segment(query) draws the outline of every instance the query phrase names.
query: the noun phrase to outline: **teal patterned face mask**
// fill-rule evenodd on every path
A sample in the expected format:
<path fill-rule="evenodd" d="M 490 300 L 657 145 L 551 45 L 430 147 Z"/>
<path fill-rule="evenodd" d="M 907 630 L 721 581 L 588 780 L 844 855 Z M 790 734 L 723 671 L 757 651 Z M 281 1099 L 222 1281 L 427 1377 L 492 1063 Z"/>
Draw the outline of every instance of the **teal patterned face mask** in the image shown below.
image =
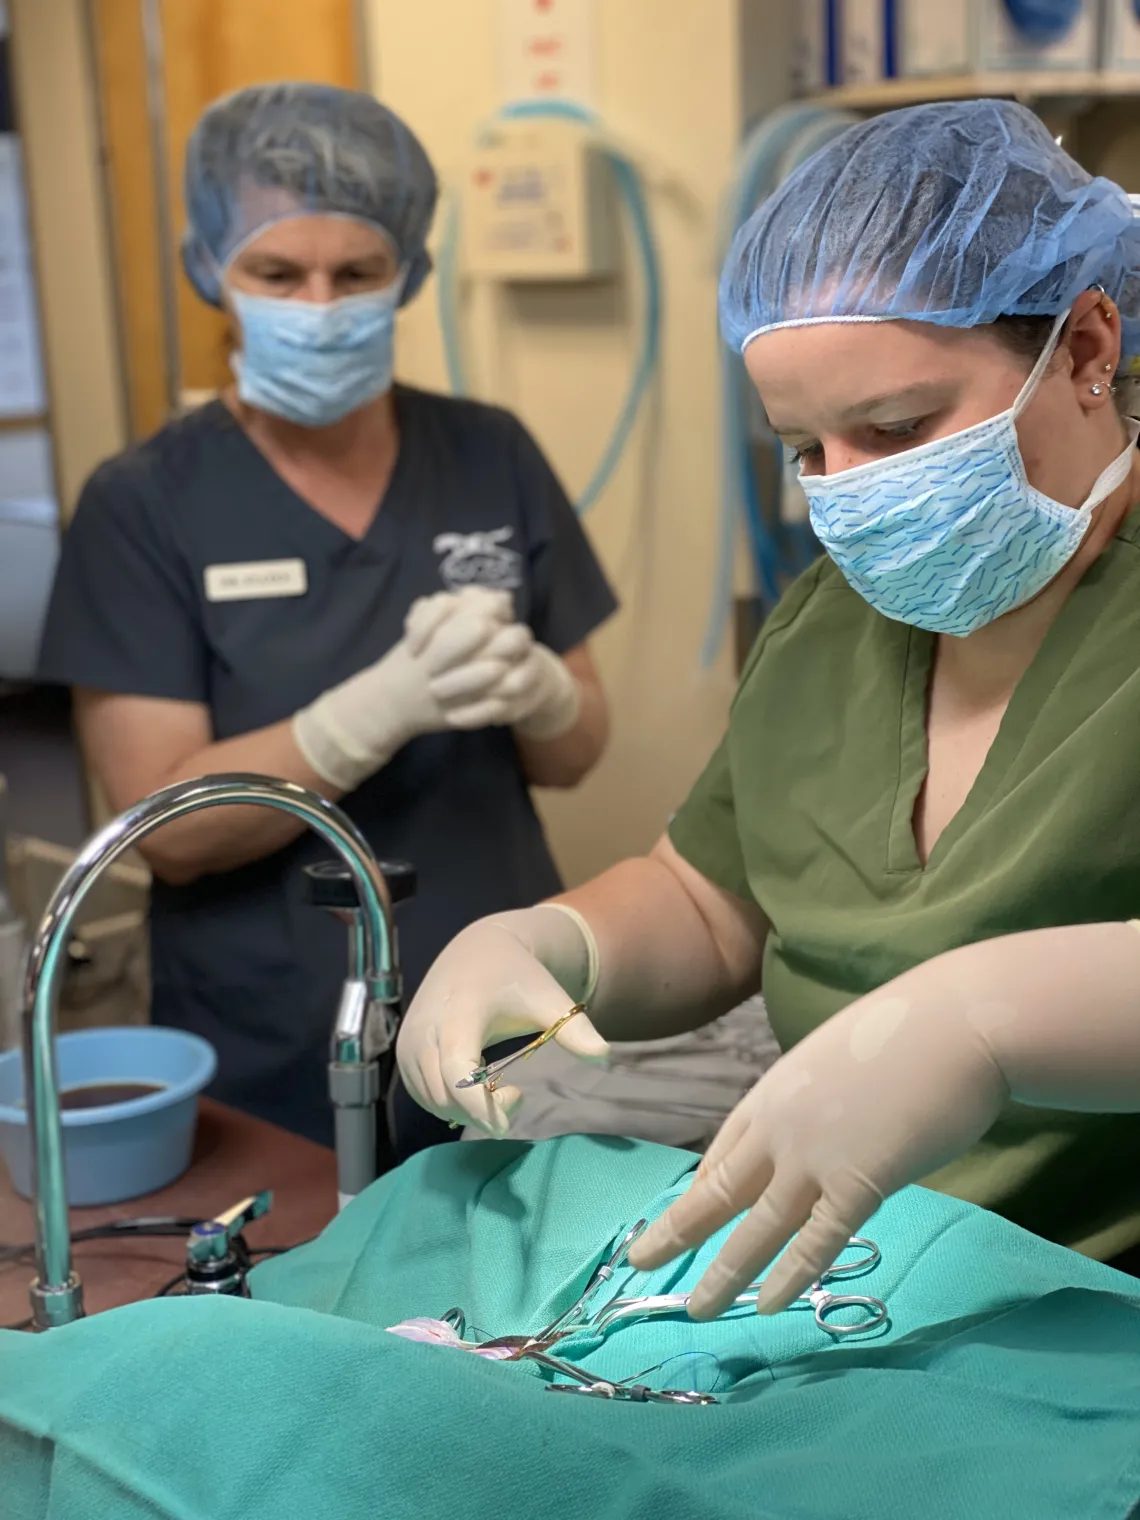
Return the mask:
<path fill-rule="evenodd" d="M 1087 534 L 1093 509 L 1126 479 L 1131 468 L 1140 424 L 1128 420 L 1128 445 L 1100 475 L 1085 501 L 1075 511 L 1029 485 L 1017 438 L 1016 420 L 1032 397 L 1056 345 L 1067 311 L 1057 318 L 1049 342 L 1011 408 L 977 425 L 885 459 L 825 476 L 801 475 L 800 482 L 809 501 L 813 531 L 854 589 L 885 617 L 931 631 L 963 637 L 1033 598 L 1064 568 Z"/>

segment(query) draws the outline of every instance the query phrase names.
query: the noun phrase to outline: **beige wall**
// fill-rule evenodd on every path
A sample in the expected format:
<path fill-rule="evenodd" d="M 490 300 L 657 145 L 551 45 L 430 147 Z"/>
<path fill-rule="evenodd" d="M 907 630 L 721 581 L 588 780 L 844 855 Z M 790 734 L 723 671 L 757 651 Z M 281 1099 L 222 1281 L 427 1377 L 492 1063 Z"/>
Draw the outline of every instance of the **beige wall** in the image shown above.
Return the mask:
<path fill-rule="evenodd" d="M 1086 168 L 1114 180 L 1130 193 L 1140 193 L 1140 113 L 1134 100 L 1123 102 L 1107 102 L 1099 104 L 1075 121 L 1072 142 L 1066 137 L 1065 146 L 1075 153 Z"/>
<path fill-rule="evenodd" d="M 84 0 L 9 0 L 18 115 L 25 156 L 48 379 L 52 430 L 59 494 L 65 515 L 71 512 L 84 479 L 98 462 L 122 447 L 126 439 L 124 396 L 117 339 L 108 234 L 103 197 L 96 104 L 90 62 Z"/>
<path fill-rule="evenodd" d="M 590 533 L 622 600 L 623 610 L 595 641 L 614 712 L 614 737 L 604 764 L 578 792 L 541 801 L 558 858 L 570 881 L 651 845 L 719 739 L 733 687 L 728 648 L 711 674 L 699 671 L 699 654 L 713 578 L 718 484 L 719 353 L 715 317 L 717 209 L 741 124 L 741 3 L 730 0 L 597 0 L 596 103 L 613 129 L 650 149 L 656 162 L 684 178 L 696 199 L 694 205 L 659 185 L 650 194 L 664 278 L 663 358 L 658 396 L 616 478 L 587 520 Z M 532 429 L 572 494 L 582 487 L 621 404 L 637 345 L 637 291 L 621 289 L 551 288 L 504 292 L 497 298 L 498 320 L 475 311 L 466 329 L 478 343 L 472 363 L 483 395 L 512 406 Z M 500 104 L 495 0 L 368 0 L 372 88 L 415 127 L 445 177 L 461 161 L 474 127 Z M 446 387 L 433 286 L 402 319 L 398 356 L 401 375 L 412 383 Z M 493 364 L 480 341 L 493 328 Z"/>

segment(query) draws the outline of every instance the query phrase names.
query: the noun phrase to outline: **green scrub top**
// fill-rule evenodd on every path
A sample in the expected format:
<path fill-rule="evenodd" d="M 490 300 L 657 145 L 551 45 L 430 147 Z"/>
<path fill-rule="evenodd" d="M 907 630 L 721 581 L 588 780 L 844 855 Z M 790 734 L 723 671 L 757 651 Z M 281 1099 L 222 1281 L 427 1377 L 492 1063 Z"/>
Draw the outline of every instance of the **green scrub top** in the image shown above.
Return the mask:
<path fill-rule="evenodd" d="M 975 784 L 922 866 L 913 837 L 913 815 L 927 769 L 926 706 L 935 637 L 881 616 L 850 588 L 830 560 L 820 561 L 795 583 L 767 622 L 746 664 L 725 738 L 669 828 L 674 847 L 704 875 L 735 895 L 756 900 L 772 924 L 764 961 L 763 988 L 774 1030 L 785 1051 L 847 1004 L 933 956 L 963 944 L 1018 931 L 1071 923 L 1126 920 L 1140 915 L 1140 512 L 1135 510 L 1065 603 L 1014 693 Z M 965 1157 L 926 1180 L 932 1186 L 995 1210 L 1036 1233 L 1104 1259 L 1140 1241 L 1140 1115 L 1087 1115 L 1010 1105 L 994 1129 Z"/>

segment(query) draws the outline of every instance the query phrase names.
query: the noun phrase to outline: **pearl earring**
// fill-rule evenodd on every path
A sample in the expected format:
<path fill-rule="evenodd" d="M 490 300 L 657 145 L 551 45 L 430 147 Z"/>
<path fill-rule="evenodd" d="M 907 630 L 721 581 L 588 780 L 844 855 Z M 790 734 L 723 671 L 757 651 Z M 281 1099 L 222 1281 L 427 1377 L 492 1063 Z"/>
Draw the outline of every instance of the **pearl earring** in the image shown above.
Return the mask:
<path fill-rule="evenodd" d="M 1096 382 L 1090 386 L 1091 395 L 1100 396 L 1104 390 L 1103 384 Z"/>

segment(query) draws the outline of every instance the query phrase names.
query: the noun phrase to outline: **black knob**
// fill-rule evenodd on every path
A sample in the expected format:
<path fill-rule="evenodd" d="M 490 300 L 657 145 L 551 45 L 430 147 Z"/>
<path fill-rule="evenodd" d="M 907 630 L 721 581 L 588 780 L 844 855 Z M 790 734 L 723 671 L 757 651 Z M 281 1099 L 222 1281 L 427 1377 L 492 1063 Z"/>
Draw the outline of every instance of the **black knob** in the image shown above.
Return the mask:
<path fill-rule="evenodd" d="M 304 867 L 310 905 L 328 909 L 354 909 L 359 907 L 358 895 L 352 873 L 346 864 L 338 859 L 324 861 Z M 416 896 L 417 883 L 415 867 L 407 861 L 380 861 L 379 865 L 388 887 L 392 906 Z"/>

